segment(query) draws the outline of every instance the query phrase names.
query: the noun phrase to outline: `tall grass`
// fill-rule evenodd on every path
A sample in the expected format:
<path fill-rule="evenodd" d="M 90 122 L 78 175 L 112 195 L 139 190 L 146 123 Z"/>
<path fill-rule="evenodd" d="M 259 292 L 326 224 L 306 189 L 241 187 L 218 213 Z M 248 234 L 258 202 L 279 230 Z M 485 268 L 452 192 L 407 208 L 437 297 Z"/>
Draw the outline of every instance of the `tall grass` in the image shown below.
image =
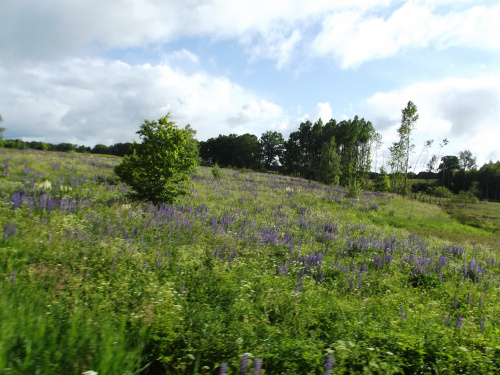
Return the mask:
<path fill-rule="evenodd" d="M 494 373 L 499 366 L 499 276 L 498 247 L 485 245 L 492 232 L 461 224 L 436 207 L 387 194 L 360 192 L 352 199 L 345 189 L 287 177 L 221 169 L 216 179 L 209 168 L 199 168 L 192 179 L 191 193 L 174 205 L 160 207 L 126 200 L 127 187 L 116 183 L 111 167 L 119 161 L 92 156 L 0 150 L 0 163 L 9 163 L 10 175 L 0 180 L 0 220 L 4 232 L 0 247 L 0 372 L 26 374 L 79 374 L 90 369 L 100 374 L 237 373 L 296 374 L 300 373 L 405 374 Z M 40 187 L 43 181 L 50 181 L 50 188 Z"/>

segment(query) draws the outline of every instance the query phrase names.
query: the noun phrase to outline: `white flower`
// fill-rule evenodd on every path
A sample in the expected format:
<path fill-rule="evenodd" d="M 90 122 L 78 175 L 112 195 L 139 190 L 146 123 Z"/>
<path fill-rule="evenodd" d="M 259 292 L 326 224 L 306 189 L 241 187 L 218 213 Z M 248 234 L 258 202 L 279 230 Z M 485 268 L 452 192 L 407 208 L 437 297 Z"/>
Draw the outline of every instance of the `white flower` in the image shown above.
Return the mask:
<path fill-rule="evenodd" d="M 86 371 L 81 374 L 83 375 L 98 375 L 98 372 L 97 372 L 90 370 L 88 371 Z"/>
<path fill-rule="evenodd" d="M 44 180 L 46 181 L 36 184 L 38 188 L 40 188 L 44 190 L 50 190 L 51 188 L 51 182 L 47 180 Z"/>

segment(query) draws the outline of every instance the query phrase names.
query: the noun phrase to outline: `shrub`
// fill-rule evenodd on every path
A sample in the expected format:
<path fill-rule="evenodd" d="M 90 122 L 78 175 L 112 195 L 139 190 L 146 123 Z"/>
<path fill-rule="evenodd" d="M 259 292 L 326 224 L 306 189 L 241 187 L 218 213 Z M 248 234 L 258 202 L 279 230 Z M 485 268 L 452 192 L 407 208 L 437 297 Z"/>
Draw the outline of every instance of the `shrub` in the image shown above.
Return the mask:
<path fill-rule="evenodd" d="M 381 192 L 388 192 L 390 189 L 390 180 L 388 175 L 383 167 L 380 169 L 380 173 L 377 177 L 375 181 L 375 190 Z"/>
<path fill-rule="evenodd" d="M 115 172 L 121 180 L 132 188 L 131 196 L 140 200 L 150 201 L 155 204 L 172 203 L 177 196 L 185 194 L 189 191 L 185 184 L 198 161 L 198 151 L 197 144 L 193 137 L 195 132 L 189 125 L 182 129 L 177 128 L 174 121 L 169 121 L 168 115 L 156 121 L 145 120 L 138 133 L 143 143 L 132 143 L 132 155 L 124 157 L 122 163 L 115 167 Z"/>
<path fill-rule="evenodd" d="M 222 178 L 222 174 L 219 167 L 217 163 L 216 163 L 212 166 L 211 170 L 213 177 L 213 178 L 218 180 Z"/>

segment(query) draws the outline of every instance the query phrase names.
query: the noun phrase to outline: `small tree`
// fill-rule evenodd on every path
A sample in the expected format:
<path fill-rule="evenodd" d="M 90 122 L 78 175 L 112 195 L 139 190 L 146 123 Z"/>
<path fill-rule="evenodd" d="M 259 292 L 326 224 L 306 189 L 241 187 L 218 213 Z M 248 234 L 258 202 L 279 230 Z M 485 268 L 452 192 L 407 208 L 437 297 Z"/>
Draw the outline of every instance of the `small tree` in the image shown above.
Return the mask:
<path fill-rule="evenodd" d="M 387 173 L 383 167 L 381 167 L 380 172 L 376 178 L 374 186 L 376 191 L 383 192 L 388 192 L 390 189 L 390 182 L 389 177 Z"/>
<path fill-rule="evenodd" d="M 470 170 L 476 167 L 476 164 L 477 158 L 472 156 L 472 154 L 470 150 L 459 151 L 459 160 L 461 168 L 465 169 L 466 170 Z"/>
<path fill-rule="evenodd" d="M 404 197 L 406 193 L 407 177 L 408 173 L 409 159 L 411 153 L 414 147 L 411 143 L 411 132 L 415 129 L 415 124 L 419 117 L 416 106 L 413 102 L 409 101 L 406 107 L 402 110 L 401 125 L 398 129 L 399 141 L 392 144 L 394 145 L 390 148 L 391 156 L 390 163 L 392 172 L 394 176 L 402 177 L 404 180 L 404 185 L 402 191 Z"/>
<path fill-rule="evenodd" d="M 132 188 L 131 196 L 138 199 L 149 201 L 155 204 L 172 203 L 177 196 L 188 193 L 186 183 L 198 160 L 198 149 L 197 144 L 193 137 L 195 132 L 189 125 L 182 129 L 177 128 L 175 122 L 169 121 L 168 115 L 161 118 L 157 122 L 145 120 L 138 133 L 143 142 L 139 143 L 134 142 L 131 146 L 132 152 L 130 156 L 125 156 L 121 164 L 115 167 L 115 172 L 121 180 Z"/>

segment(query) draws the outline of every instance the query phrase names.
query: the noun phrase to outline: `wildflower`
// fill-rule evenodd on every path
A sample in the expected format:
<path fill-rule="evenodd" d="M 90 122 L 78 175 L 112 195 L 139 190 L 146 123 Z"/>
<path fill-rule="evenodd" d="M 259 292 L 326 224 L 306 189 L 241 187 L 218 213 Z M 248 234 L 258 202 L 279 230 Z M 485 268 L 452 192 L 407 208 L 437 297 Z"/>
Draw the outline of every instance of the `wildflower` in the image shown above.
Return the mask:
<path fill-rule="evenodd" d="M 240 367 L 240 375 L 245 375 L 247 370 L 248 364 L 248 357 L 249 357 L 248 353 L 244 353 L 246 354 L 243 354 Z"/>
<path fill-rule="evenodd" d="M 259 375 L 261 370 L 262 364 L 262 360 L 258 358 L 255 361 L 255 367 L 254 365 L 253 375 Z"/>
<path fill-rule="evenodd" d="M 43 190 L 51 190 L 52 186 L 51 187 L 51 182 L 47 180 L 46 180 L 42 182 L 37 184 L 37 187 Z"/>
<path fill-rule="evenodd" d="M 3 238 L 4 242 L 16 234 L 17 234 L 17 227 L 15 223 L 8 222 L 4 227 L 3 230 Z"/>
<path fill-rule="evenodd" d="M 328 355 L 326 360 L 325 367 L 324 375 L 330 375 L 331 373 L 331 371 L 334 365 L 334 355 Z"/>
<path fill-rule="evenodd" d="M 226 375 L 227 373 L 227 363 L 225 362 L 220 365 L 220 375 Z"/>

